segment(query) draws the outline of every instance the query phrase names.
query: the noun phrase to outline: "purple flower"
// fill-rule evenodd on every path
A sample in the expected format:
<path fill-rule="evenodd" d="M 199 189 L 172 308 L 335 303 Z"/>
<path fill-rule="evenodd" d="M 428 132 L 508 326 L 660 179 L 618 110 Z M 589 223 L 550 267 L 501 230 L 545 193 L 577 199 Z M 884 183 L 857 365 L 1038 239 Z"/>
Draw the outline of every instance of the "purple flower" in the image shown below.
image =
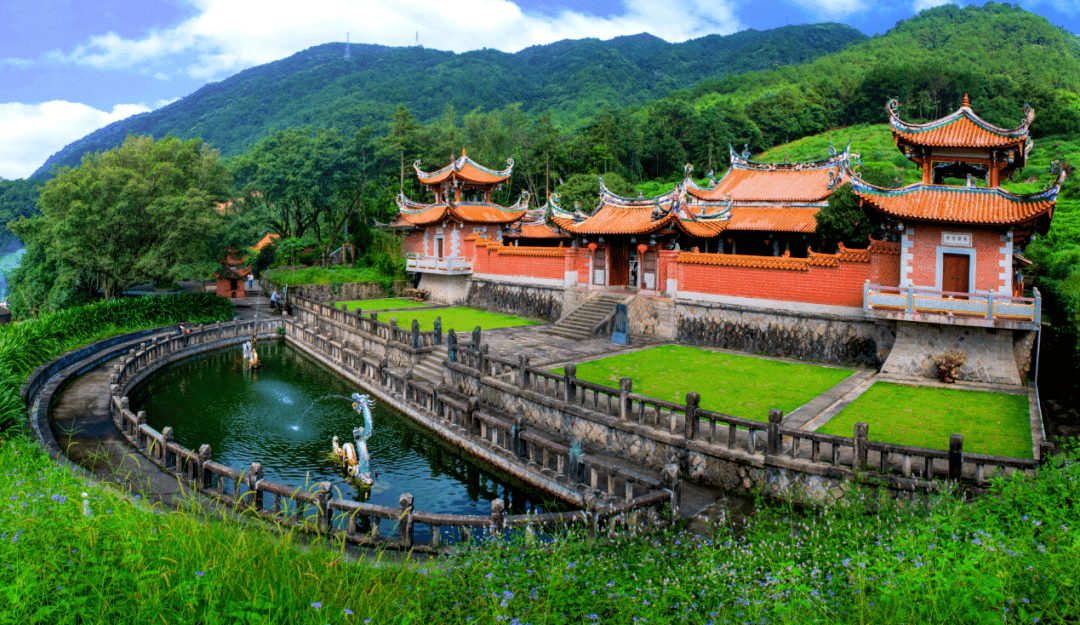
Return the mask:
<path fill-rule="evenodd" d="M 314 602 L 310 604 L 312 608 L 316 609 L 320 609 L 322 606 L 321 602 Z"/>
<path fill-rule="evenodd" d="M 196 571 L 195 574 L 196 576 L 201 577 L 205 575 L 205 573 L 201 571 Z"/>

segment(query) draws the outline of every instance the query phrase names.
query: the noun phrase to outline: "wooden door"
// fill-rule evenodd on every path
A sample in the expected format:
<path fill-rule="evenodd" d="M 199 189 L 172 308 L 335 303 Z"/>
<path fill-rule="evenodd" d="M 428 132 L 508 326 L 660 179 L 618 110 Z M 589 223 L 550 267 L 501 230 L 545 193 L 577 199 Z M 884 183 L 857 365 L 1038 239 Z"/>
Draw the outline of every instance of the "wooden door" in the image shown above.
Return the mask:
<path fill-rule="evenodd" d="M 436 258 L 443 258 L 444 252 L 444 238 L 440 237 L 436 237 Z"/>
<path fill-rule="evenodd" d="M 970 257 L 965 254 L 943 254 L 942 275 L 942 290 L 948 292 L 966 293 L 969 292 L 969 269 Z"/>
<path fill-rule="evenodd" d="M 609 286 L 627 286 L 629 278 L 629 257 L 627 243 L 614 243 L 609 246 L 610 252 L 610 279 L 608 283 Z"/>

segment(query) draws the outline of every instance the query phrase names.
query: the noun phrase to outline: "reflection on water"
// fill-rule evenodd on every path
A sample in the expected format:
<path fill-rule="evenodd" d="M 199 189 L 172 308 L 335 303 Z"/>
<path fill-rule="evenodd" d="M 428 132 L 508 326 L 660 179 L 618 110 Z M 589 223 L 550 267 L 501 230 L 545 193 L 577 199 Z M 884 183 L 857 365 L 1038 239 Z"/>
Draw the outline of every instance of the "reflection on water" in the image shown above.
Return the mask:
<path fill-rule="evenodd" d="M 326 458 L 336 434 L 343 444 L 352 440 L 352 429 L 363 424 L 363 416 L 352 410 L 349 395 L 359 389 L 282 343 L 259 344 L 260 369 L 245 369 L 239 346 L 188 360 L 161 371 L 137 389 L 130 400 L 134 410 L 146 410 L 148 424 L 160 431 L 165 425 L 174 427 L 176 442 L 192 449 L 209 443 L 215 461 L 237 469 L 247 469 L 252 462 L 261 462 L 266 479 L 306 489 L 321 481 L 332 482 L 335 497 L 351 498 L 397 508 L 400 493 L 413 493 L 415 509 L 435 513 L 488 515 L 492 499 L 503 498 L 509 514 L 561 509 L 549 497 L 505 476 L 497 476 L 460 456 L 456 450 L 378 401 L 373 412 L 374 434 L 368 442 L 373 467 L 379 475 L 369 494 L 350 485 L 337 465 Z M 417 540 L 422 540 L 426 528 L 418 528 Z M 384 534 L 393 527 L 392 523 L 382 528 Z"/>

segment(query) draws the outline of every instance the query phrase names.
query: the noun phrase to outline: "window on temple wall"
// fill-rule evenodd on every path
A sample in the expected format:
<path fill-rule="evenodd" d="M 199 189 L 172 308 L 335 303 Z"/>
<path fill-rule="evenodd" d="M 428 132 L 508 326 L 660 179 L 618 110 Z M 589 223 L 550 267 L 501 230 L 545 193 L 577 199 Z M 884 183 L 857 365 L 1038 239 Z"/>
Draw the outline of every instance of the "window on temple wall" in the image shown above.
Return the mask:
<path fill-rule="evenodd" d="M 444 258 L 444 237 L 436 237 L 436 258 Z"/>

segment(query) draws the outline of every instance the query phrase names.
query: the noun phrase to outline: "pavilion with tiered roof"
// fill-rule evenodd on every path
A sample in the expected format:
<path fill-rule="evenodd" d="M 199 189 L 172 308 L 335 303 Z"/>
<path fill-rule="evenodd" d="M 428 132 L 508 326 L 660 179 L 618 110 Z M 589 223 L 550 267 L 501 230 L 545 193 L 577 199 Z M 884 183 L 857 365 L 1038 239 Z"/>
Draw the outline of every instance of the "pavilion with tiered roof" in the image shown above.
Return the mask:
<path fill-rule="evenodd" d="M 1001 181 L 1025 165 L 1033 144 L 1028 132 L 1035 113 L 1026 107 L 1019 127 L 1006 129 L 990 124 L 975 114 L 966 95 L 959 110 L 943 118 L 924 124 L 907 123 L 898 116 L 898 104 L 894 99 L 886 105 L 897 148 L 923 170 L 921 181 L 898 189 L 879 188 L 852 175 L 853 188 L 862 203 L 876 211 L 900 238 L 896 270 L 888 273 L 893 279 L 869 285 L 865 303 L 872 315 L 915 320 L 958 323 L 972 320 L 999 325 L 1013 319 L 1037 321 L 1034 299 L 1024 299 L 1023 279 L 1016 267 L 1026 263 L 1020 253 L 1033 234 L 1047 232 L 1064 173 L 1059 171 L 1055 184 L 1037 193 L 1017 194 L 1000 187 Z"/>

